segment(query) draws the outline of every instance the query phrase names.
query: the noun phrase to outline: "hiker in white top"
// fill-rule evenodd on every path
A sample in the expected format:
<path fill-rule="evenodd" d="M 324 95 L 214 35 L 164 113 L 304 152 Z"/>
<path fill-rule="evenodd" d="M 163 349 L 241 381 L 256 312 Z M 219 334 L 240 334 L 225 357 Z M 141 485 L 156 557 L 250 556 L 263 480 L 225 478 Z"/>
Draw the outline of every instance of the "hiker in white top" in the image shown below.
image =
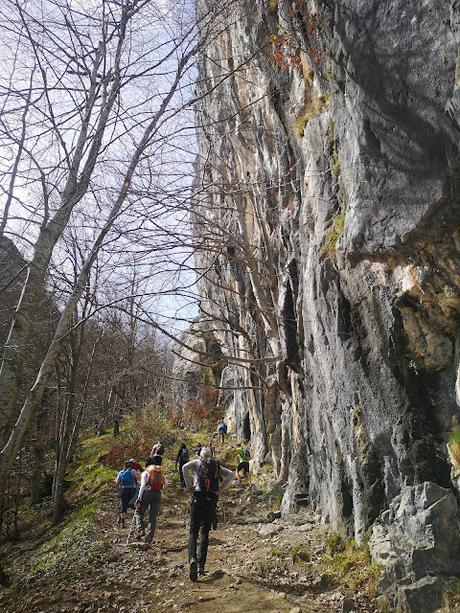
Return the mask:
<path fill-rule="evenodd" d="M 151 544 L 155 531 L 157 517 L 160 509 L 161 499 L 161 492 L 166 484 L 161 467 L 153 458 L 148 458 L 146 464 L 146 469 L 142 474 L 140 488 L 136 504 L 135 518 L 139 536 L 145 536 L 145 543 Z M 148 509 L 149 515 L 149 521 L 146 534 L 144 526 L 144 512 Z"/>
<path fill-rule="evenodd" d="M 189 550 L 190 580 L 196 581 L 198 573 L 201 575 L 205 574 L 205 567 L 209 538 L 209 532 L 213 524 L 217 525 L 216 514 L 216 508 L 219 494 L 229 486 L 234 477 L 233 472 L 226 468 L 220 466 L 219 462 L 213 459 L 210 448 L 202 448 L 199 459 L 190 461 L 183 466 L 183 474 L 187 489 L 192 492 L 190 514 Z M 197 556 L 197 541 L 199 532 L 201 537 Z"/>

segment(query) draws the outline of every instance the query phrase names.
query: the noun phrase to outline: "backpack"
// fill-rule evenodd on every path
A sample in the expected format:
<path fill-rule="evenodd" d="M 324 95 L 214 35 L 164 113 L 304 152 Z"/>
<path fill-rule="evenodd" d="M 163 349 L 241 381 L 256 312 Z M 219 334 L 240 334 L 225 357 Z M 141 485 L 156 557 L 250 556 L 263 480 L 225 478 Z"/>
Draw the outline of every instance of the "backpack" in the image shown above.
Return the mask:
<path fill-rule="evenodd" d="M 119 482 L 121 486 L 122 487 L 126 488 L 131 487 L 135 487 L 135 481 L 136 483 L 135 477 L 133 471 L 133 469 L 127 468 L 120 472 Z"/>
<path fill-rule="evenodd" d="M 243 448 L 242 453 L 242 457 L 245 461 L 249 461 L 251 457 L 251 455 L 249 449 L 246 447 L 247 448 Z"/>
<path fill-rule="evenodd" d="M 180 463 L 183 464 L 187 463 L 189 460 L 189 453 L 187 449 L 183 449 L 180 453 Z"/>
<path fill-rule="evenodd" d="M 227 425 L 224 423 L 220 423 L 218 427 L 218 431 L 220 432 L 227 433 Z"/>
<path fill-rule="evenodd" d="M 164 485 L 165 480 L 162 471 L 153 466 L 149 466 L 146 470 L 149 476 L 148 484 L 151 491 L 161 491 Z"/>
<path fill-rule="evenodd" d="M 213 459 L 209 459 L 205 462 L 200 461 L 200 465 L 198 471 L 198 484 L 200 491 L 211 493 L 218 493 L 221 478 L 219 462 Z"/>

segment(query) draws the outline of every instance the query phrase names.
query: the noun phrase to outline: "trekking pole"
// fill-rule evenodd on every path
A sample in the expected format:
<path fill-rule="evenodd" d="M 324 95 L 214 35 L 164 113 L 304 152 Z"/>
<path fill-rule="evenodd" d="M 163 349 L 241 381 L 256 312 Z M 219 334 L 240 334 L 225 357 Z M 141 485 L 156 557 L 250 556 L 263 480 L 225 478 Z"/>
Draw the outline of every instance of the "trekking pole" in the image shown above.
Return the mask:
<path fill-rule="evenodd" d="M 129 545 L 130 536 L 131 536 L 133 529 L 135 525 L 135 513 L 134 513 L 130 527 L 128 533 L 126 541 L 126 545 Z"/>
<path fill-rule="evenodd" d="M 222 515 L 222 522 L 225 526 L 226 524 L 226 508 L 225 504 L 223 504 L 221 505 Z"/>

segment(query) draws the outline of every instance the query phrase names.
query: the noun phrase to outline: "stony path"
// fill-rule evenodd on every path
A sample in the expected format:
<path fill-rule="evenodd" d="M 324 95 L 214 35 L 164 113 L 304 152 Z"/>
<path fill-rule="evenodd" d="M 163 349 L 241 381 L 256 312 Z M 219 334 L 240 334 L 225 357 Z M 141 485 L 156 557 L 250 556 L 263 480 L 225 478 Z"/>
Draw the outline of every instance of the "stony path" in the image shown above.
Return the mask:
<path fill-rule="evenodd" d="M 116 529 L 117 538 L 115 543 L 113 530 L 105 530 L 102 537 L 106 541 L 107 563 L 103 573 L 108 587 L 122 560 L 126 560 L 119 574 L 121 582 L 124 586 L 124 595 L 117 596 L 118 610 L 124 610 L 120 607 L 123 596 L 129 595 L 126 611 L 134 611 L 221 612 L 227 613 L 269 611 L 274 613 L 289 612 L 296 606 L 297 599 L 290 598 L 283 592 L 279 593 L 245 578 L 247 564 L 256 561 L 255 553 L 260 539 L 254 529 L 235 524 L 229 519 L 211 534 L 206 576 L 193 583 L 188 579 L 186 509 L 188 497 L 183 491 L 172 492 L 166 490 L 164 494 L 164 508 L 158 522 L 157 536 L 150 549 L 144 550 L 142 544 L 134 542 L 126 547 L 125 538 L 127 530 Z M 239 500 L 235 489 L 223 504 L 227 508 Z M 109 516 L 114 514 L 108 507 L 105 512 Z M 302 611 L 312 610 L 302 607 Z M 227 509 L 227 516 L 231 514 Z"/>
<path fill-rule="evenodd" d="M 251 492 L 234 484 L 223 496 L 220 505 L 221 523 L 211 534 L 207 568 L 208 574 L 194 583 L 189 581 L 187 559 L 187 513 L 189 496 L 175 485 L 170 485 L 163 494 L 163 505 L 154 542 L 150 548 L 134 540 L 127 546 L 126 539 L 128 530 L 115 527 L 117 500 L 112 488 L 105 497 L 96 525 L 86 541 L 82 541 L 83 557 L 81 562 L 52 575 L 37 579 L 28 591 L 11 606 L 0 597 L 0 608 L 7 613 L 89 612 L 128 613 L 186 613 L 191 612 L 208 613 L 334 613 L 343 611 L 344 592 L 339 588 L 334 590 L 322 585 L 322 579 L 317 570 L 308 571 L 306 566 L 299 566 L 290 561 L 288 552 L 299 546 L 308 546 L 312 562 L 319 560 L 324 550 L 325 530 L 316 525 L 307 511 L 284 522 L 278 520 L 274 523 L 267 522 L 268 502 L 261 490 Z M 372 613 L 377 610 L 365 600 L 357 598 L 355 612 Z"/>

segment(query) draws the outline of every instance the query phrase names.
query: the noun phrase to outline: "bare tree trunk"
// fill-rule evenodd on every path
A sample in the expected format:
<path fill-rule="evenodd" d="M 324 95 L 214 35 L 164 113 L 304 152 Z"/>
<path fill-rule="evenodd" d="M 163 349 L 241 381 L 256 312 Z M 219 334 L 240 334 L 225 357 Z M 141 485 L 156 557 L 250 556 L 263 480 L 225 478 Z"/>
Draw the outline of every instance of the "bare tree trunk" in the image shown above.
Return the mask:
<path fill-rule="evenodd" d="M 38 434 L 40 427 L 40 419 L 39 415 L 32 425 L 31 445 L 32 459 L 32 472 L 30 482 L 30 494 L 31 504 L 35 505 L 41 502 L 41 481 L 44 459 L 44 450 L 38 439 Z"/>
<path fill-rule="evenodd" d="M 27 348 L 27 342 L 36 311 L 35 307 L 40 293 L 43 289 L 46 276 L 55 244 L 66 228 L 75 205 L 81 200 L 86 193 L 92 172 L 95 166 L 102 143 L 102 139 L 109 116 L 118 94 L 120 83 L 119 66 L 122 47 L 126 32 L 126 22 L 121 24 L 117 51 L 115 61 L 114 76 L 109 95 L 103 99 L 103 106 L 100 112 L 97 128 L 97 136 L 92 142 L 89 152 L 85 151 L 93 111 L 99 92 L 99 80 L 98 71 L 104 56 L 105 48 L 101 42 L 95 56 L 82 122 L 73 158 L 70 164 L 67 180 L 61 195 L 61 205 L 49 222 L 46 214 L 36 242 L 33 256 L 6 343 L 5 353 L 0 369 L 0 388 L 2 392 L 0 403 L 0 446 L 7 440 L 11 427 L 17 416 L 17 404 L 19 389 L 22 380 L 24 359 Z"/>
<path fill-rule="evenodd" d="M 115 415 L 113 419 L 113 436 L 116 437 L 120 436 L 120 417 L 119 415 Z"/>
<path fill-rule="evenodd" d="M 113 118 L 110 114 L 119 99 L 123 77 L 129 87 L 136 72 L 131 76 L 125 66 L 121 67 L 130 20 L 145 3 L 122 2 L 120 16 L 109 39 L 100 43 L 90 56 L 93 60 L 87 71 L 89 81 L 88 90 L 76 116 L 81 116 L 78 136 L 71 140 L 76 143 L 71 154 L 67 149 L 66 140 L 54 122 L 53 109 L 49 110 L 53 127 L 65 153 L 62 163 L 67 175 L 61 194 L 59 206 L 53 216 L 49 218 L 45 193 L 45 211 L 33 257 L 10 331 L 0 373 L 0 483 L 5 483 L 26 434 L 41 402 L 55 368 L 55 364 L 63 343 L 72 326 L 72 318 L 89 278 L 90 270 L 116 221 L 124 211 L 125 202 L 131 190 L 138 166 L 148 158 L 148 148 L 168 120 L 179 112 L 178 108 L 170 109 L 170 105 L 180 87 L 184 74 L 188 73 L 190 61 L 200 46 L 194 40 L 193 27 L 183 35 L 191 39 L 181 47 L 182 34 L 172 48 L 154 65 L 153 70 L 174 57 L 174 69 L 169 72 L 169 86 L 159 98 L 154 113 L 150 110 L 144 123 L 139 124 L 144 131 L 135 140 L 136 144 L 107 218 L 103 223 L 81 268 L 76 282 L 61 312 L 60 319 L 34 382 L 28 391 L 20 411 L 18 406 L 19 388 L 22 381 L 24 356 L 35 316 L 35 305 L 38 295 L 43 289 L 51 257 L 57 241 L 62 235 L 77 204 L 87 194 L 98 159 L 106 145 L 105 138 L 108 125 L 116 125 L 117 109 Z M 24 23 L 31 45 L 36 53 L 35 38 Z M 43 89 L 47 92 L 46 70 L 43 69 Z M 25 15 L 19 2 L 16 7 L 25 21 Z M 102 38 L 105 32 L 106 20 L 101 23 Z M 4 497 L 0 490 L 0 506 Z"/>

